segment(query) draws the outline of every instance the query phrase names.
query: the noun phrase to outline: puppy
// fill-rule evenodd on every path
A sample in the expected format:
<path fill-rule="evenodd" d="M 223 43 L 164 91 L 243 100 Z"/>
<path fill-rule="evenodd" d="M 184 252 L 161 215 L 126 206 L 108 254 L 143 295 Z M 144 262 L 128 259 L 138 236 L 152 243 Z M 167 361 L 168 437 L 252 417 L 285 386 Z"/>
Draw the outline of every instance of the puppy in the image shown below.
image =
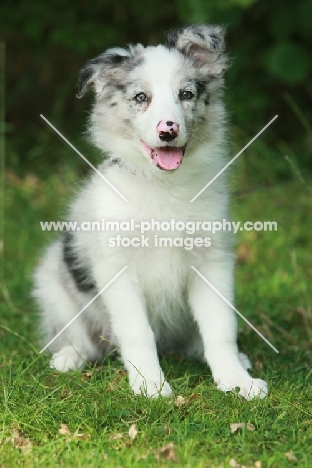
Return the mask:
<path fill-rule="evenodd" d="M 61 238 L 49 246 L 34 274 L 34 291 L 41 313 L 41 326 L 45 344 L 49 343 L 68 323 L 73 322 L 48 346 L 52 355 L 51 366 L 62 372 L 82 367 L 86 361 L 99 359 L 117 347 L 128 373 L 130 386 L 135 393 L 149 396 L 170 395 L 172 391 L 159 364 L 158 355 L 174 350 L 185 355 L 203 358 L 209 365 L 214 380 L 221 391 L 230 391 L 239 387 L 239 394 L 248 399 L 258 396 L 263 399 L 268 393 L 267 385 L 263 380 L 251 378 L 246 369 L 250 366 L 248 358 L 238 352 L 236 316 L 224 298 L 233 304 L 233 256 L 228 232 L 209 233 L 209 239 L 203 224 L 228 218 L 228 195 L 227 172 L 222 173 L 194 201 L 189 202 L 226 165 L 226 115 L 222 99 L 223 75 L 227 67 L 223 29 L 218 26 L 190 25 L 170 32 L 164 45 L 144 47 L 140 44 L 121 48 L 111 48 L 84 65 L 79 76 L 79 99 L 90 89 L 95 93 L 95 101 L 89 123 L 90 136 L 93 142 L 104 154 L 105 160 L 82 187 L 69 209 L 68 220 L 76 224 L 75 230 L 65 232 Z M 112 222 L 113 230 L 88 230 L 83 228 L 86 222 L 105 222 Z M 152 220 L 160 229 L 142 237 L 142 224 Z M 192 222 L 197 231 L 189 234 L 177 227 Z M 133 229 L 126 232 L 119 228 L 124 223 L 132 223 Z M 167 238 L 166 246 L 159 247 L 159 238 Z"/>

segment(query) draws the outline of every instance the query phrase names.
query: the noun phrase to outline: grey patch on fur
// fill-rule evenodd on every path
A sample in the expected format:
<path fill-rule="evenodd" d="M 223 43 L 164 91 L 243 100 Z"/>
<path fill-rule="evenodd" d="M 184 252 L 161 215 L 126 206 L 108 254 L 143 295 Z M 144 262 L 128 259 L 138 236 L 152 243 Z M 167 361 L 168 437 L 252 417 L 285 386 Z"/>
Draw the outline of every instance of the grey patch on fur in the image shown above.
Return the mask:
<path fill-rule="evenodd" d="M 207 91 L 207 85 L 208 83 L 197 81 L 196 80 L 195 84 L 197 91 L 197 96 L 199 97 L 204 93 Z"/>
<path fill-rule="evenodd" d="M 204 98 L 204 102 L 206 106 L 209 102 L 210 94 L 207 88 L 208 84 L 208 82 L 204 82 L 196 81 L 195 84 L 197 91 L 197 97 L 198 99 L 202 97 Z"/>
<path fill-rule="evenodd" d="M 73 243 L 73 237 L 72 233 L 67 231 L 64 235 L 63 240 L 63 260 L 66 265 L 68 270 L 72 277 L 77 288 L 81 292 L 86 293 L 90 292 L 95 291 L 96 287 L 92 279 L 91 280 L 91 275 L 87 267 L 81 266 L 77 252 L 75 250 Z"/>
<path fill-rule="evenodd" d="M 119 90 L 123 91 L 123 90 L 118 83 L 131 71 L 136 67 L 142 64 L 144 60 L 142 54 L 142 50 L 145 48 L 140 44 L 135 45 L 130 45 L 126 48 L 119 48 L 117 47 L 109 49 L 93 59 L 87 61 L 80 71 L 78 79 L 78 91 L 76 96 L 79 98 L 83 97 L 92 85 L 96 93 L 100 96 L 107 84 L 107 83 L 114 84 Z"/>
<path fill-rule="evenodd" d="M 117 90 L 123 92 L 124 94 L 126 90 L 126 86 L 125 85 L 117 84 L 116 87 Z"/>

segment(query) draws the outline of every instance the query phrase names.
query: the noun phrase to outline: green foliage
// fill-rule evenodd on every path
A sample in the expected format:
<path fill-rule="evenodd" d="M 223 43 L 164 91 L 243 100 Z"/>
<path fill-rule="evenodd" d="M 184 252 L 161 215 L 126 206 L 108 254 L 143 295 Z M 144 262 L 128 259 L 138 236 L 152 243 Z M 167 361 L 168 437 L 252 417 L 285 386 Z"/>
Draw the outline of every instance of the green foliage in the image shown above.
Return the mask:
<path fill-rule="evenodd" d="M 51 132 L 41 120 L 38 114 L 43 113 L 66 134 L 76 140 L 84 129 L 86 102 L 77 101 L 75 97 L 77 74 L 84 62 L 110 46 L 134 42 L 155 44 L 162 40 L 166 31 L 181 24 L 193 22 L 226 24 L 227 30 L 227 41 L 232 62 L 226 81 L 226 100 L 231 113 L 231 121 L 236 139 L 240 146 L 277 113 L 281 116 L 272 129 L 260 137 L 278 150 L 281 140 L 296 153 L 300 154 L 300 164 L 304 172 L 311 170 L 311 139 L 306 135 L 283 96 L 288 92 L 309 121 L 312 122 L 311 52 L 312 44 L 312 0 L 278 0 L 271 2 L 264 0 L 184 0 L 149 2 L 142 0 L 96 0 L 89 2 L 82 0 L 64 2 L 60 0 L 45 2 L 38 0 L 4 0 L 0 7 L 1 40 L 7 42 L 7 96 L 8 146 L 12 155 L 8 163 L 16 170 L 36 170 L 47 164 L 62 162 L 57 150 L 58 146 L 51 143 Z M 34 148 L 39 141 L 50 141 L 45 162 L 40 161 Z"/>
<path fill-rule="evenodd" d="M 275 46 L 271 47 L 267 54 L 266 53 L 264 62 L 265 62 L 267 70 L 274 76 L 288 83 L 297 83 L 302 81 L 307 78 L 310 69 L 309 54 L 302 48 L 293 43 L 280 41 Z"/>

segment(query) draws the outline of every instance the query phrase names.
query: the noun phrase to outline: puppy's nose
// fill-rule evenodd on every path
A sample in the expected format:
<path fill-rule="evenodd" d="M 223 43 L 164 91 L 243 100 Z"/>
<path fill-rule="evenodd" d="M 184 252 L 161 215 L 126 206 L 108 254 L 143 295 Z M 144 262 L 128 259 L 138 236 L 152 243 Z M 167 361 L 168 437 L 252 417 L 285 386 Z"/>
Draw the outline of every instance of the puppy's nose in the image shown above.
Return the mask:
<path fill-rule="evenodd" d="M 157 132 L 159 136 L 159 138 L 163 141 L 169 142 L 173 140 L 178 136 L 179 130 L 179 125 L 175 122 L 171 121 L 167 121 L 161 120 L 157 126 Z"/>

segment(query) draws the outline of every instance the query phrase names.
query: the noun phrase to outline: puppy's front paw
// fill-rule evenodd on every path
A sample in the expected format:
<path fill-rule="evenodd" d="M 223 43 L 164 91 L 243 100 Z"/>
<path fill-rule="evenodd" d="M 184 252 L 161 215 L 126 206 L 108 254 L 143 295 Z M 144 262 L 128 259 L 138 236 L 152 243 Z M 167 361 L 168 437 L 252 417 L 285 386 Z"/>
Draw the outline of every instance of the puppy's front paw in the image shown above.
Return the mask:
<path fill-rule="evenodd" d="M 132 382 L 130 379 L 130 385 L 132 389 L 136 395 L 142 395 L 148 397 L 156 398 L 160 396 L 169 396 L 172 394 L 172 390 L 170 386 L 167 381 L 163 379 L 153 380 L 149 380 L 145 379 L 140 375 L 137 374 Z"/>
<path fill-rule="evenodd" d="M 77 370 L 84 366 L 84 362 L 82 357 L 78 354 L 76 350 L 70 346 L 66 346 L 56 353 L 54 353 L 50 362 L 50 367 L 55 369 L 60 372 L 64 373 L 70 370 Z"/>
<path fill-rule="evenodd" d="M 249 400 L 250 400 L 256 397 L 262 399 L 266 397 L 268 393 L 268 386 L 266 382 L 260 379 L 255 379 L 251 377 L 246 372 L 246 376 L 242 376 L 238 377 L 229 375 L 226 377 L 220 379 L 216 379 L 217 386 L 220 390 L 225 392 L 230 391 L 235 391 L 235 389 L 239 387 L 239 395 Z"/>

